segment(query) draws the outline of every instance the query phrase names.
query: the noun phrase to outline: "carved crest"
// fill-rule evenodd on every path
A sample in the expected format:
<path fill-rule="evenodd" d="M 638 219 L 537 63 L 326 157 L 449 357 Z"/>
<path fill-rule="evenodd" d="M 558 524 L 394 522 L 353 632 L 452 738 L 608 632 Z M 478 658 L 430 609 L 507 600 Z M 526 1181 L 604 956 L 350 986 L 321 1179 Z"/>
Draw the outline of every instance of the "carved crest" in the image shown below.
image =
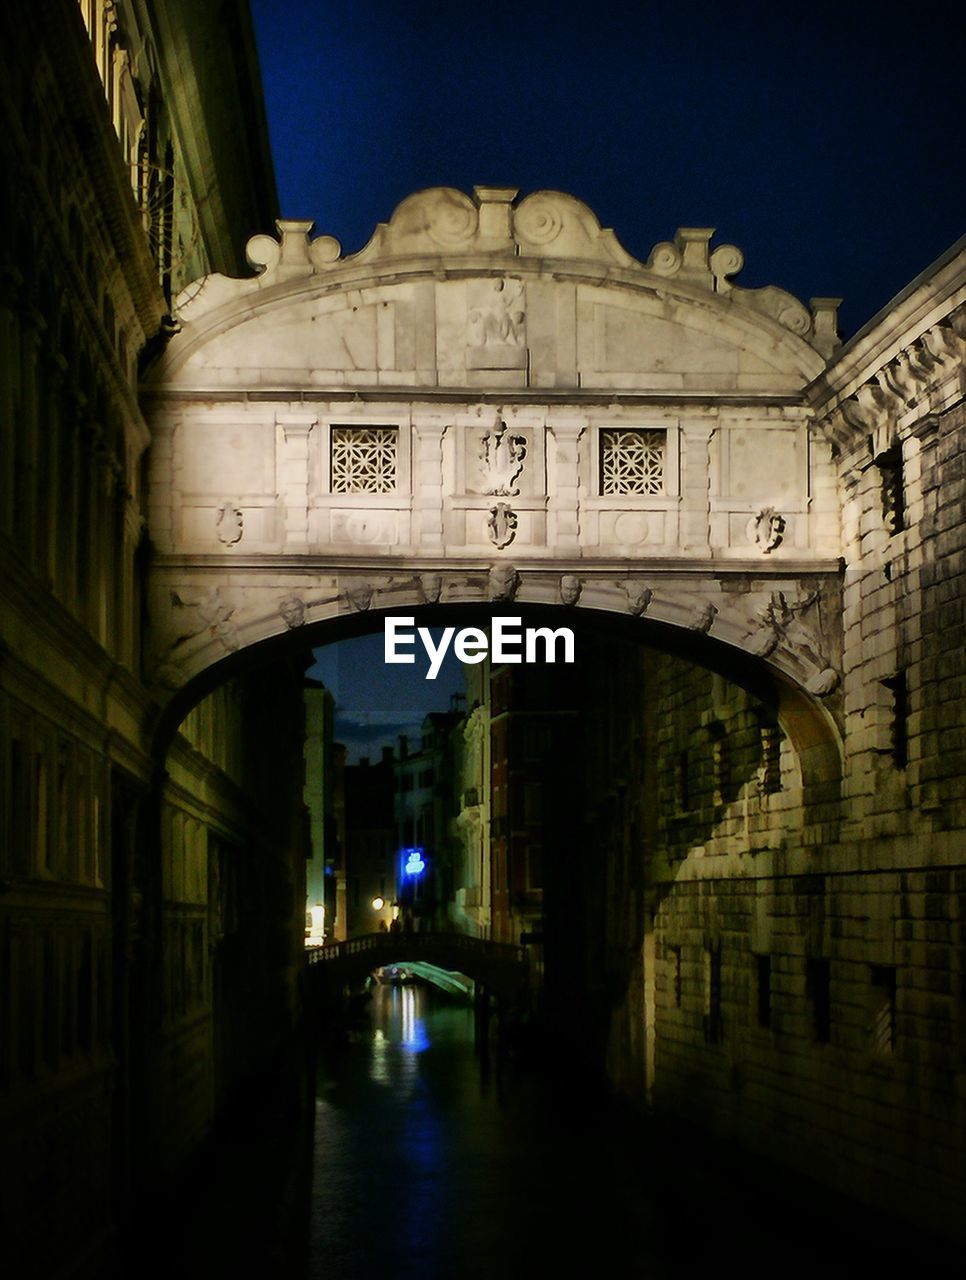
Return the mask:
<path fill-rule="evenodd" d="M 227 501 L 219 507 L 216 523 L 217 534 L 219 541 L 226 545 L 234 545 L 242 539 L 244 517 L 243 512 L 232 503 Z"/>
<path fill-rule="evenodd" d="M 747 533 L 750 541 L 757 545 L 763 554 L 767 554 L 782 543 L 785 526 L 785 518 L 772 507 L 762 509 L 755 517 L 750 520 L 747 526 Z"/>
<path fill-rule="evenodd" d="M 491 508 L 487 526 L 490 538 L 496 547 L 502 549 L 511 543 L 514 539 L 518 521 L 517 516 L 507 503 L 499 503 Z"/>
<path fill-rule="evenodd" d="M 508 434 L 507 424 L 501 420 L 495 428 L 486 432 L 482 438 L 479 457 L 484 493 L 494 495 L 517 495 L 520 490 L 513 485 L 522 471 L 527 452 L 527 442 L 525 436 Z"/>

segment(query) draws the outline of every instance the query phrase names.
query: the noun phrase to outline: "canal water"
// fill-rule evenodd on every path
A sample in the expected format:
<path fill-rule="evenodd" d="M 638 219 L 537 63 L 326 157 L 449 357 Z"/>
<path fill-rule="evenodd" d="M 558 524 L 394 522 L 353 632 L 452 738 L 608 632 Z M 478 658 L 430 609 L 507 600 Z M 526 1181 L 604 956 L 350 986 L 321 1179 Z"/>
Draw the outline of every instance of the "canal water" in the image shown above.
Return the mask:
<path fill-rule="evenodd" d="M 400 1280 L 522 1280 L 526 1277 L 575 1276 L 689 1280 L 734 1264 L 746 1273 L 817 1279 L 942 1264 L 946 1247 L 826 1192 L 682 1130 L 663 1130 L 619 1111 L 611 1101 L 586 1089 L 578 1065 L 556 1058 L 537 1063 L 480 1059 L 473 1047 L 473 1011 L 423 986 L 377 987 L 365 1021 L 319 1066 L 307 1242 L 307 1273 L 311 1280 L 362 1280 L 382 1274 Z"/>
<path fill-rule="evenodd" d="M 917 1274 L 949 1267 L 955 1255 L 934 1238 L 917 1236 L 896 1223 L 676 1125 L 668 1128 L 631 1116 L 588 1088 L 578 1063 L 559 1055 L 533 1060 L 478 1055 L 474 1047 L 472 1008 L 421 985 L 378 988 L 354 1027 L 324 1048 L 318 1059 L 314 1113 L 307 1118 L 270 1093 L 262 1095 L 225 1130 L 208 1160 L 163 1205 L 159 1202 L 109 1280 L 246 1275 L 297 1280 L 494 1280 L 571 1276 L 691 1280 L 735 1264 L 743 1273 L 815 1280 L 870 1274 Z"/>
<path fill-rule="evenodd" d="M 377 987 L 366 1027 L 354 1032 L 336 1057 L 328 1057 L 320 1070 L 314 1139 L 309 1274 L 312 1280 L 357 1280 L 385 1273 L 400 1280 L 543 1275 L 559 1266 L 599 1274 L 603 1257 L 624 1257 L 630 1266 L 624 1274 L 668 1275 L 654 1252 L 655 1214 L 635 1167 L 634 1150 L 602 1118 L 576 1082 L 565 1075 L 547 1081 L 511 1060 L 487 1071 L 474 1051 L 472 1010 L 420 986 Z"/>

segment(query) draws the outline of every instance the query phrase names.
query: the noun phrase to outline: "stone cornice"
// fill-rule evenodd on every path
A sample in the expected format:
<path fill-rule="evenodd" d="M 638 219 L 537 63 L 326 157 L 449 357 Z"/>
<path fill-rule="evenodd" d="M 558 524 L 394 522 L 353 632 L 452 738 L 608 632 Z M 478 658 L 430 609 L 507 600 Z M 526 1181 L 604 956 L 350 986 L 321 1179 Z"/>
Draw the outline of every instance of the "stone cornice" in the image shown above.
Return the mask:
<path fill-rule="evenodd" d="M 894 437 L 961 399 L 966 389 L 966 236 L 921 275 L 842 349 L 826 371 L 810 385 L 806 393 L 824 430 L 843 455 L 865 445 L 871 436 L 875 449 L 885 448 Z"/>

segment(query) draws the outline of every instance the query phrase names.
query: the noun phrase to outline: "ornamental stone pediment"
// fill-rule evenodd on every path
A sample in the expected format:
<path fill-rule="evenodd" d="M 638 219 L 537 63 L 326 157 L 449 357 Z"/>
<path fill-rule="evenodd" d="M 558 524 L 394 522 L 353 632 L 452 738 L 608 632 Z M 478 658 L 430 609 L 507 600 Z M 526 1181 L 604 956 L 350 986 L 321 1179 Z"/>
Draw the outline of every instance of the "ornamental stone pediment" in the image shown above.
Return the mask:
<path fill-rule="evenodd" d="M 346 257 L 332 236 L 311 237 L 312 222 L 279 221 L 279 238 L 258 234 L 248 244 L 248 257 L 257 275 L 240 280 L 214 275 L 192 284 L 176 302 L 180 331 L 151 378 L 155 386 L 224 389 L 244 382 L 300 388 L 365 387 L 572 388 L 686 394 L 791 394 L 819 375 L 834 344 L 834 300 L 819 300 L 813 311 L 775 286 L 750 291 L 732 283 L 744 259 L 735 246 L 712 246 L 711 228 L 684 228 L 654 248 L 645 264 L 633 258 L 582 202 L 560 192 L 542 191 L 518 201 L 515 189 L 477 187 L 472 197 L 446 187 L 420 192 L 405 200 L 362 250 Z"/>

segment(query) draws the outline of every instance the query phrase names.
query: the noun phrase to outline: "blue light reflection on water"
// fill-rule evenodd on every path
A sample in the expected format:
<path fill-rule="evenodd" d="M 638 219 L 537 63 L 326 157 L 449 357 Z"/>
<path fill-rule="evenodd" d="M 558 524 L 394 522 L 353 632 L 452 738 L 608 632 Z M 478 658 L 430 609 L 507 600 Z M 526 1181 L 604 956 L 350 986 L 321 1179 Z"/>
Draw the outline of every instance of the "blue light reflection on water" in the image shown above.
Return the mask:
<path fill-rule="evenodd" d="M 420 985 L 375 990 L 369 1026 L 354 1033 L 340 1055 L 328 1061 L 320 1077 L 315 1133 L 310 1270 L 311 1280 L 356 1280 L 387 1270 L 395 1280 L 482 1280 L 496 1274 L 508 1277 L 542 1275 L 575 1262 L 599 1271 L 601 1243 L 609 1234 L 609 1247 L 638 1255 L 620 1274 L 654 1279 L 667 1273 L 654 1266 L 652 1250 L 641 1246 L 640 1235 L 651 1208 L 589 1108 L 574 1110 L 572 1094 L 562 1098 L 543 1078 L 505 1081 L 483 1074 L 473 1048 L 473 1010 Z"/>

